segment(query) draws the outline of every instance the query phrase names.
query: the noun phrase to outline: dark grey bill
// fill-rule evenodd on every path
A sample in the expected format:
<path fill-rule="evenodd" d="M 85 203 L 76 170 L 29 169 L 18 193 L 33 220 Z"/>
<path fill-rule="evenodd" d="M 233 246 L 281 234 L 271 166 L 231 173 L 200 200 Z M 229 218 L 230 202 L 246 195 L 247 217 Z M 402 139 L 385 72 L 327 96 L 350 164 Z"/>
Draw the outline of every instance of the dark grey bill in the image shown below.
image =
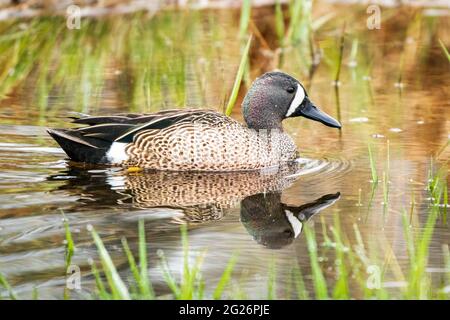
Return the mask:
<path fill-rule="evenodd" d="M 292 116 L 302 116 L 306 118 L 320 122 L 327 126 L 337 128 L 341 128 L 341 124 L 335 119 L 328 115 L 317 107 L 310 101 L 308 97 L 305 97 L 302 103 L 294 112 Z"/>

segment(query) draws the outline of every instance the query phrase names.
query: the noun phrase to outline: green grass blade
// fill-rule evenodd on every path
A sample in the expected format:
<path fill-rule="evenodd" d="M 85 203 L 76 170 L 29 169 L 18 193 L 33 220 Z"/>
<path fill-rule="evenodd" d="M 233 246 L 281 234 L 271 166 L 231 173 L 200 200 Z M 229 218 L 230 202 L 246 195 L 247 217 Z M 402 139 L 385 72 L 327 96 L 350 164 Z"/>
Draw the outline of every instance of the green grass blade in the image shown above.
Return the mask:
<path fill-rule="evenodd" d="M 181 225 L 180 228 L 181 234 L 181 238 L 183 254 L 183 270 L 181 286 L 181 295 L 182 299 L 192 299 L 192 295 L 191 297 L 192 290 L 190 290 L 190 285 L 192 281 L 192 276 L 191 271 L 189 265 L 189 244 L 187 236 L 187 229 L 186 225 Z"/>
<path fill-rule="evenodd" d="M 300 266 L 296 265 L 293 270 L 293 277 L 297 294 L 297 298 L 301 300 L 309 300 L 310 298 L 307 290 L 305 284 L 301 271 Z"/>
<path fill-rule="evenodd" d="M 339 47 L 339 53 L 338 57 L 337 66 L 335 77 L 334 79 L 336 87 L 339 83 L 340 77 L 342 64 L 343 58 L 344 47 L 345 41 L 345 32 L 346 26 L 344 22 L 344 25 L 342 29 L 342 33 L 340 38 Z"/>
<path fill-rule="evenodd" d="M 239 36 L 242 40 L 244 37 L 247 32 L 251 16 L 251 0 L 243 0 L 241 10 L 240 22 L 239 31 Z"/>
<path fill-rule="evenodd" d="M 303 1 L 292 1 L 289 8 L 290 16 L 289 26 L 286 35 L 287 40 L 289 41 L 291 45 L 293 44 L 295 35 L 295 31 L 300 23 L 300 16 L 303 6 Z"/>
<path fill-rule="evenodd" d="M 124 251 L 127 257 L 128 263 L 133 276 L 136 283 L 137 284 L 141 283 L 141 279 L 139 271 L 136 262 L 126 239 L 127 238 L 122 238 L 121 240 Z"/>
<path fill-rule="evenodd" d="M 30 299 L 35 300 L 39 300 L 39 293 L 37 287 L 33 287 L 32 296 L 32 298 Z"/>
<path fill-rule="evenodd" d="M 149 280 L 148 270 L 147 257 L 146 243 L 145 234 L 145 228 L 144 221 L 140 219 L 139 224 L 139 246 L 140 280 L 138 285 L 142 294 L 144 298 L 149 299 L 154 299 L 154 294 L 153 289 Z"/>
<path fill-rule="evenodd" d="M 195 299 L 198 300 L 203 300 L 204 298 L 204 296 L 205 282 L 203 278 L 199 277 L 197 280 L 197 285 L 196 283 L 197 289 Z"/>
<path fill-rule="evenodd" d="M 252 40 L 252 36 L 250 36 L 244 49 L 241 59 L 236 77 L 234 83 L 230 97 L 227 105 L 225 114 L 228 116 L 231 115 L 234 106 L 236 102 L 239 90 L 246 67 L 248 60 L 248 55 Z"/>
<path fill-rule="evenodd" d="M 448 244 L 444 244 L 442 247 L 444 259 L 444 263 L 446 271 L 446 283 L 447 287 L 450 287 L 450 255 L 449 248 Z"/>
<path fill-rule="evenodd" d="M 403 212 L 402 218 L 403 226 L 404 237 L 406 242 L 408 254 L 410 261 L 416 261 L 415 243 L 413 234 L 410 228 L 410 224 L 408 220 L 406 212 Z"/>
<path fill-rule="evenodd" d="M 275 260 L 272 260 L 269 268 L 268 279 L 268 291 L 267 298 L 268 300 L 272 300 L 276 299 L 276 264 Z"/>
<path fill-rule="evenodd" d="M 335 224 L 332 229 L 334 240 L 336 244 L 335 249 L 336 263 L 338 274 L 338 280 L 335 285 L 333 292 L 333 299 L 350 299 L 349 286 L 349 277 L 346 266 L 345 247 L 342 241 L 341 236 L 340 226 L 338 218 L 339 216 L 335 214 Z"/>
<path fill-rule="evenodd" d="M 0 272 L 0 286 L 3 286 L 8 292 L 8 294 L 11 300 L 17 300 L 18 298 L 16 294 L 14 292 L 12 288 L 4 276 Z"/>
<path fill-rule="evenodd" d="M 319 29 L 329 21 L 336 16 L 336 13 L 334 12 L 329 12 L 329 13 L 322 15 L 319 17 L 315 18 L 311 25 L 313 31 L 317 31 Z"/>
<path fill-rule="evenodd" d="M 180 289 L 177 284 L 176 281 L 171 273 L 166 259 L 163 251 L 162 250 L 158 250 L 158 255 L 160 259 L 162 271 L 163 271 L 163 276 L 166 283 L 171 290 L 177 300 L 180 296 Z"/>
<path fill-rule="evenodd" d="M 429 298 L 430 293 L 429 276 L 426 272 L 426 267 L 428 263 L 429 247 L 439 213 L 439 207 L 435 204 L 439 203 L 441 194 L 443 190 L 441 172 L 438 172 L 433 178 L 434 185 L 430 192 L 435 201 L 431 207 L 426 223 L 416 242 L 415 255 L 415 259 L 410 261 L 410 270 L 407 294 L 406 292 L 406 297 L 410 299 L 424 299 Z"/>
<path fill-rule="evenodd" d="M 357 57 L 358 53 L 359 42 L 358 38 L 354 38 L 352 42 L 352 45 L 350 55 L 350 61 L 356 62 L 357 61 Z"/>
<path fill-rule="evenodd" d="M 108 300 L 111 298 L 109 293 L 107 292 L 103 282 L 101 278 L 98 270 L 96 267 L 95 262 L 93 262 L 91 266 L 92 273 L 93 275 L 95 280 L 96 286 L 98 292 L 98 296 L 103 300 Z"/>
<path fill-rule="evenodd" d="M 280 1 L 281 0 L 277 0 L 276 2 L 275 9 L 275 28 L 280 46 L 283 47 L 285 42 L 285 28 L 284 17 L 282 7 Z"/>
<path fill-rule="evenodd" d="M 389 203 L 389 180 L 388 175 L 386 171 L 383 171 L 383 207 L 384 213 L 385 215 L 388 211 Z"/>
<path fill-rule="evenodd" d="M 101 239 L 93 227 L 90 225 L 88 228 L 91 233 L 100 255 L 102 265 L 109 285 L 112 292 L 113 297 L 124 300 L 130 300 L 131 298 L 127 288 L 125 284 L 118 273 L 108 252 L 105 247 Z"/>
<path fill-rule="evenodd" d="M 369 144 L 368 142 L 368 149 L 370 165 L 371 173 L 372 177 L 372 181 L 374 184 L 378 183 L 378 177 L 376 169 L 375 161 L 373 155 L 370 142 Z"/>
<path fill-rule="evenodd" d="M 215 289 L 213 293 L 213 299 L 219 300 L 222 296 L 225 287 L 230 281 L 232 272 L 237 261 L 237 255 L 233 255 L 230 259 Z"/>
<path fill-rule="evenodd" d="M 447 224 L 447 217 L 449 204 L 448 199 L 448 187 L 446 183 L 444 183 L 443 200 L 443 223 L 446 224 Z"/>
<path fill-rule="evenodd" d="M 71 263 L 75 248 L 74 243 L 69 226 L 68 221 L 63 212 L 63 217 L 65 232 L 65 238 L 66 242 L 65 249 L 65 257 L 66 269 Z"/>
<path fill-rule="evenodd" d="M 440 46 L 442 47 L 442 51 L 443 50 L 448 61 L 450 62 L 450 54 L 446 47 L 442 41 L 442 40 L 439 39 Z"/>
<path fill-rule="evenodd" d="M 310 261 L 311 265 L 313 282 L 315 290 L 316 298 L 319 299 L 328 299 L 328 293 L 326 281 L 322 271 L 320 265 L 317 253 L 317 243 L 314 232 L 309 226 L 305 226 L 304 230 L 306 237 L 308 250 L 310 254 Z"/>
<path fill-rule="evenodd" d="M 197 297 L 202 294 L 202 286 L 203 280 L 201 276 L 201 266 L 203 263 L 205 255 L 205 251 L 197 256 L 195 262 L 193 266 L 190 270 L 190 275 L 188 279 L 185 279 L 185 282 L 183 284 L 183 292 L 182 299 L 198 299 Z"/>

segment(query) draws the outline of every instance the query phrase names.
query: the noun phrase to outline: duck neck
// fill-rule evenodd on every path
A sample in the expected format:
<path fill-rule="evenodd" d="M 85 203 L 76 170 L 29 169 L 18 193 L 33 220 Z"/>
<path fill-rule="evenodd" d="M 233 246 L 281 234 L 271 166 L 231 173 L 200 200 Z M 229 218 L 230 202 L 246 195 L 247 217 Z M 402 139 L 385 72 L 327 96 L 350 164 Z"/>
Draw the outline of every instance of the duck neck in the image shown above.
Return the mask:
<path fill-rule="evenodd" d="M 272 97 L 267 93 L 261 90 L 257 87 L 253 86 L 244 98 L 242 105 L 244 120 L 249 128 L 257 130 L 276 130 L 283 131 L 282 122 L 282 117 L 275 112 L 277 108 L 276 104 Z"/>
<path fill-rule="evenodd" d="M 250 129 L 258 130 L 276 130 L 283 131 L 283 126 L 281 123 L 281 119 L 275 114 L 271 113 L 269 108 L 258 110 L 258 108 L 248 108 L 244 114 L 244 118 L 245 122 Z"/>
<path fill-rule="evenodd" d="M 246 118 L 244 115 L 244 119 L 248 127 L 251 129 L 258 130 L 256 131 L 263 130 L 277 130 L 282 132 L 283 131 L 283 127 L 280 120 L 273 119 L 271 114 L 266 115 L 258 113 L 259 114 L 254 114 L 250 113 Z"/>

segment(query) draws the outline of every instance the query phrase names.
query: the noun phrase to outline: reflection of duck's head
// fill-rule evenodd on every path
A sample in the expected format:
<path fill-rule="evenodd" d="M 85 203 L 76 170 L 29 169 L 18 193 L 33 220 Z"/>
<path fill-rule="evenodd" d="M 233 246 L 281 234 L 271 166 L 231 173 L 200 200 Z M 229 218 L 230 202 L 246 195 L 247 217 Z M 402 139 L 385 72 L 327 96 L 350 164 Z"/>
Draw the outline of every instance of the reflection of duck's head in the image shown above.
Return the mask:
<path fill-rule="evenodd" d="M 281 202 L 281 193 L 276 193 L 258 194 L 247 197 L 241 203 L 241 221 L 253 238 L 259 243 L 269 248 L 276 249 L 283 247 L 293 242 L 293 240 L 299 236 L 303 229 L 303 224 L 315 214 L 336 202 L 341 197 L 339 192 L 335 194 L 328 194 L 310 203 L 299 206 L 290 206 Z"/>

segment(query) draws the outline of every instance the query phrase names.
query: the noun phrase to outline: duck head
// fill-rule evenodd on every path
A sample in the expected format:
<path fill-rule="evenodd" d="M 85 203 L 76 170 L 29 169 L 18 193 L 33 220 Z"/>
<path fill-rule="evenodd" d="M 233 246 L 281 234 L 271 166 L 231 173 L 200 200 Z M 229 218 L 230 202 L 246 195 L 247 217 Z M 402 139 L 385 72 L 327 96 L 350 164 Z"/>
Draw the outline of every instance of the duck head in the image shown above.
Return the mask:
<path fill-rule="evenodd" d="M 316 106 L 310 100 L 306 91 L 299 81 L 289 75 L 282 72 L 268 72 L 255 80 L 245 97 L 242 106 L 244 118 L 249 128 L 258 130 L 263 129 L 282 129 L 281 122 L 286 118 L 302 116 L 306 118 L 320 122 L 328 126 L 336 128 L 341 128 L 341 124 L 336 120 L 322 111 Z"/>

